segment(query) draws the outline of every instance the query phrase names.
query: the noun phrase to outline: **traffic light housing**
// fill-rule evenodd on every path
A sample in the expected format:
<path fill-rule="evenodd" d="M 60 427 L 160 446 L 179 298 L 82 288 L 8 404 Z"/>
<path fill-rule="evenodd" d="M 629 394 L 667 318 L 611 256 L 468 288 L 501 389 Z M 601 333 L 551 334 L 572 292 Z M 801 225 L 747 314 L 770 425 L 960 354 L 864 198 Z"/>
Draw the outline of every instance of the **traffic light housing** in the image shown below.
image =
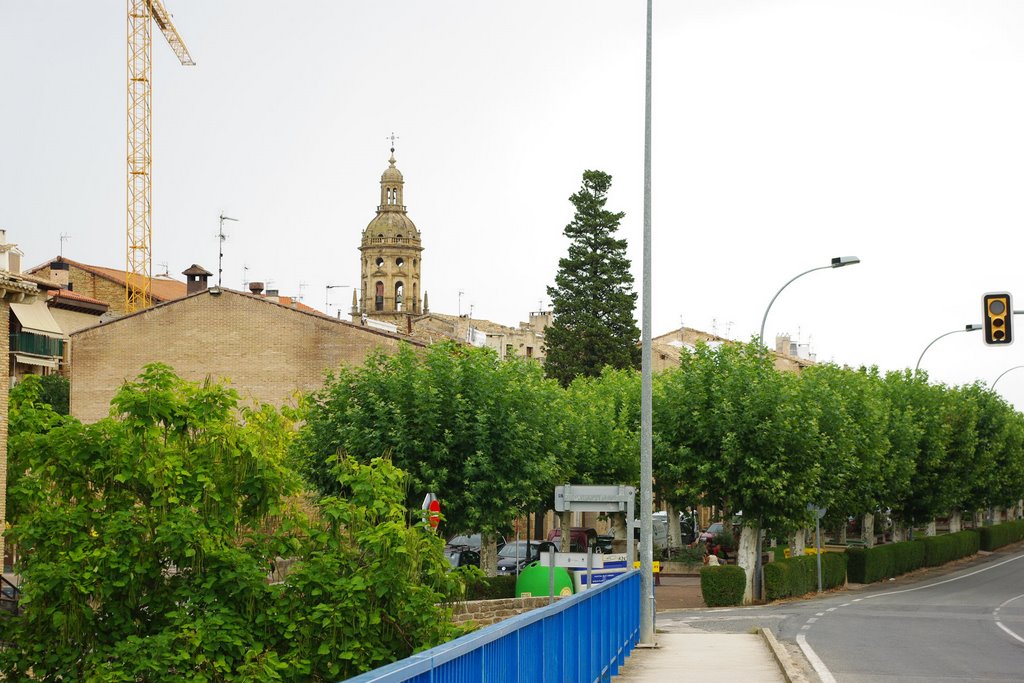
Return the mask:
<path fill-rule="evenodd" d="M 1013 342 L 1012 322 L 1013 318 L 1013 307 L 1010 293 L 1006 292 L 984 294 L 983 299 L 984 338 L 985 344 L 996 345 L 1007 345 Z"/>

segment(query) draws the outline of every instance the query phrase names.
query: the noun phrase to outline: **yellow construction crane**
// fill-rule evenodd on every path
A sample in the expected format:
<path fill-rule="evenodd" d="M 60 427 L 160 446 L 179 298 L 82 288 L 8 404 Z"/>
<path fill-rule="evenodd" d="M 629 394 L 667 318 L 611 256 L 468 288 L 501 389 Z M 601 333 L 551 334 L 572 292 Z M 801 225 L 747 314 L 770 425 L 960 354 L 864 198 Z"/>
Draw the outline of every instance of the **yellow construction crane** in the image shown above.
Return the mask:
<path fill-rule="evenodd" d="M 128 0 L 128 74 L 127 227 L 127 255 L 125 301 L 126 312 L 130 313 L 151 306 L 152 233 L 151 138 L 152 107 L 152 85 L 151 76 L 152 20 L 155 20 L 181 64 L 188 66 L 195 65 L 184 42 L 174 26 L 169 15 L 160 0 Z"/>

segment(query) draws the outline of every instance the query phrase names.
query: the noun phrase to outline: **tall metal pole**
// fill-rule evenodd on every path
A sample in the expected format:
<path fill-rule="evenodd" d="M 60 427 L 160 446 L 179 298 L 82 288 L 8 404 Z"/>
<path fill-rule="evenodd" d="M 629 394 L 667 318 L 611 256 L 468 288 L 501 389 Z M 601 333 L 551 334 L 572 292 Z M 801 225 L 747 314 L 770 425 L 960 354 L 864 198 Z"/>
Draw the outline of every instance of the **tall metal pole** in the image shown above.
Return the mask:
<path fill-rule="evenodd" d="M 219 240 L 218 276 L 217 286 L 221 287 L 222 273 L 223 245 L 227 235 L 224 234 L 224 221 L 232 221 L 236 222 L 239 220 L 226 216 L 222 212 L 219 218 L 219 232 L 218 236 Z"/>
<path fill-rule="evenodd" d="M 643 251 L 642 314 L 642 368 L 640 470 L 641 499 L 640 504 L 640 569 L 641 573 L 640 644 L 654 645 L 654 619 L 655 615 L 653 587 L 652 452 L 651 297 L 651 124 L 652 60 L 652 0 L 647 0 L 645 117 Z"/>

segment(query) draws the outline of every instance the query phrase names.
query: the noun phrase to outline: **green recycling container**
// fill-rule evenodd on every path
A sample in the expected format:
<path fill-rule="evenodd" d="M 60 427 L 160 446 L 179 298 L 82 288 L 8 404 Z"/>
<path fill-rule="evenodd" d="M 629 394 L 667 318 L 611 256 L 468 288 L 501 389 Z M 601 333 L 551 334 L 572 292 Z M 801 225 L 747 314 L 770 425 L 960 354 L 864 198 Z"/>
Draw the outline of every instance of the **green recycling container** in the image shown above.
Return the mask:
<path fill-rule="evenodd" d="M 541 566 L 539 562 L 533 562 L 522 569 L 516 582 L 515 593 L 517 597 L 544 597 L 550 595 L 550 568 Z M 573 595 L 573 583 L 568 571 L 562 567 L 554 567 L 554 595 L 559 596 Z"/>

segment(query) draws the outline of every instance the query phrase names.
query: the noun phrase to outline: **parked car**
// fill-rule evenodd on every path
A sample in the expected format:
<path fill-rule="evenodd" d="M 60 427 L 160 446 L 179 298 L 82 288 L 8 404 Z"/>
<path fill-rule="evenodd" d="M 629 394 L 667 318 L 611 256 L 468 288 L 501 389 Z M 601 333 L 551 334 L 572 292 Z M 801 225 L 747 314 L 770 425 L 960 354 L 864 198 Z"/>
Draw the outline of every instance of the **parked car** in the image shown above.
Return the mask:
<path fill-rule="evenodd" d="M 699 538 L 701 542 L 706 542 L 714 539 L 715 536 L 724 533 L 725 526 L 722 521 L 711 523 L 705 531 L 701 533 Z"/>
<path fill-rule="evenodd" d="M 505 544 L 498 554 L 497 571 L 499 575 L 517 573 L 528 564 L 539 559 L 542 553 L 548 552 L 550 548 L 554 547 L 553 543 L 546 541 L 515 541 Z"/>
<path fill-rule="evenodd" d="M 595 529 L 588 527 L 574 527 L 570 529 L 570 552 L 577 552 L 586 553 L 588 547 L 592 547 L 596 553 L 599 547 L 597 544 L 597 533 Z M 561 528 L 556 528 L 549 531 L 547 539 L 555 544 L 557 550 L 561 548 Z"/>
<path fill-rule="evenodd" d="M 481 548 L 481 534 L 476 533 L 472 534 L 462 534 L 451 537 L 446 544 L 446 550 L 450 548 L 466 548 L 480 552 Z M 499 535 L 497 538 L 497 546 L 499 550 L 505 545 L 505 538 Z"/>
<path fill-rule="evenodd" d="M 453 568 L 465 566 L 480 566 L 480 555 L 479 551 L 464 547 L 445 547 L 445 556 Z"/>
<path fill-rule="evenodd" d="M 656 549 L 663 549 L 669 546 L 669 535 L 667 513 L 664 511 L 654 512 L 652 517 L 654 545 Z M 681 541 L 683 545 L 688 545 L 697 539 L 697 532 L 695 526 L 695 521 L 689 517 L 684 513 L 680 512 L 679 518 L 681 537 Z"/>

